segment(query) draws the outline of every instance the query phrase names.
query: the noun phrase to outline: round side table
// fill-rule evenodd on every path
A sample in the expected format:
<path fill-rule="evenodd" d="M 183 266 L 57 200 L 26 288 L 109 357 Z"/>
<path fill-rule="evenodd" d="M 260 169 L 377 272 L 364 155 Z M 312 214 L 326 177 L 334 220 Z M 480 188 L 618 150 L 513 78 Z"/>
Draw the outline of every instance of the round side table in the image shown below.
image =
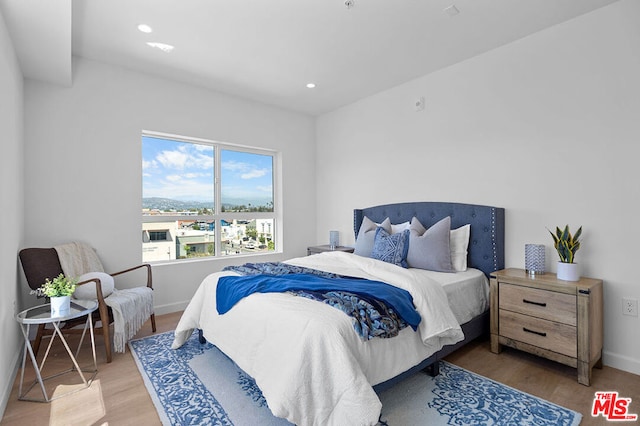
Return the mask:
<path fill-rule="evenodd" d="M 19 400 L 42 402 L 48 402 L 85 388 L 76 389 L 54 397 L 49 397 L 44 386 L 46 380 L 74 371 L 78 373 L 86 388 L 90 386 L 97 373 L 97 367 L 94 332 L 91 314 L 99 307 L 97 301 L 72 301 L 69 315 L 59 317 L 52 317 L 50 304 L 41 305 L 24 310 L 16 315 L 16 320 L 20 325 L 25 340 L 21 374 L 18 395 Z M 56 336 L 60 338 L 73 364 L 70 369 L 42 378 L 42 371 Z M 54 330 L 41 363 L 38 365 L 29 337 L 31 325 L 39 325 L 41 324 L 51 324 Z M 84 316 L 88 316 L 75 355 L 71 350 L 60 328 L 60 324 L 71 319 L 79 318 Z M 79 366 L 76 359 L 88 328 L 90 333 L 93 362 L 93 370 L 83 371 Z M 29 354 L 37 379 L 23 392 L 24 375 L 27 353 Z M 44 398 L 40 399 L 33 398 L 26 396 L 36 384 L 39 384 Z M 91 373 L 90 378 L 86 379 L 83 373 Z"/>

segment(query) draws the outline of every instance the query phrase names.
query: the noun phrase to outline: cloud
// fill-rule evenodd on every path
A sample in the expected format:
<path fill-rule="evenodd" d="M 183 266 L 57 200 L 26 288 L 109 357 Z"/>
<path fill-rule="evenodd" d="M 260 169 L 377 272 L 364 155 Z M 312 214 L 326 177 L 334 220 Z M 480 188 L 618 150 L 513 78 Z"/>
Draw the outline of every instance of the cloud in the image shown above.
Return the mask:
<path fill-rule="evenodd" d="M 213 175 L 210 173 L 196 173 L 192 172 L 190 173 L 186 173 L 182 176 L 185 178 L 188 179 L 205 178 L 210 177 Z"/>
<path fill-rule="evenodd" d="M 242 174 L 239 176 L 243 179 L 249 179 L 258 178 L 264 176 L 269 173 L 269 170 L 265 169 L 254 169 Z"/>
<path fill-rule="evenodd" d="M 156 156 L 157 161 L 161 163 L 163 167 L 173 169 L 183 170 L 187 163 L 188 155 L 183 152 L 175 151 L 163 151 Z"/>
<path fill-rule="evenodd" d="M 197 144 L 194 143 L 192 146 L 195 150 L 199 151 L 203 151 L 212 152 L 212 146 L 209 145 Z"/>
<path fill-rule="evenodd" d="M 199 200 L 212 199 L 214 190 L 214 149 L 211 145 L 176 142 L 171 144 L 167 143 L 153 149 L 143 150 L 143 192 L 145 197 L 156 196 L 186 200 Z M 271 183 L 272 171 L 269 159 L 257 154 L 235 153 L 221 162 L 220 167 L 222 174 L 223 196 L 229 196 L 260 200 L 270 198 L 274 192 Z"/>
<path fill-rule="evenodd" d="M 162 151 L 157 155 L 156 160 L 164 167 L 168 169 L 182 170 L 194 168 L 201 169 L 213 169 L 213 151 L 211 147 L 197 145 L 189 146 L 181 145 L 175 150 L 166 150 Z"/>
<path fill-rule="evenodd" d="M 156 168 L 157 166 L 157 165 L 156 161 L 152 160 L 144 160 L 143 158 L 142 165 L 143 170 L 146 170 L 152 168 Z"/>
<path fill-rule="evenodd" d="M 238 173 L 240 178 L 245 180 L 250 179 L 259 178 L 264 176 L 270 173 L 270 170 L 265 168 L 261 169 L 255 167 L 255 165 L 248 163 L 232 161 L 227 161 L 222 163 L 221 167 L 225 170 Z"/>
<path fill-rule="evenodd" d="M 226 161 L 221 164 L 221 167 L 225 170 L 231 171 L 234 172 L 242 172 L 248 170 L 250 167 L 250 165 L 246 163 L 239 162 L 233 161 Z"/>

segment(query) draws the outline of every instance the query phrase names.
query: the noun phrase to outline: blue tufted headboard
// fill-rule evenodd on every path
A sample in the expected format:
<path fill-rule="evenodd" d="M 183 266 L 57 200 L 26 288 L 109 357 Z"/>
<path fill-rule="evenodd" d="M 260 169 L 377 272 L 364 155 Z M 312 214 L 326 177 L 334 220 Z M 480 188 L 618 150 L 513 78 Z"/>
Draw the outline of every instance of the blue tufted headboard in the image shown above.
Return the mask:
<path fill-rule="evenodd" d="M 378 223 L 389 217 L 393 225 L 409 221 L 415 216 L 427 229 L 445 216 L 451 216 L 451 228 L 454 229 L 467 224 L 471 224 L 468 253 L 468 266 L 483 271 L 488 277 L 493 272 L 504 268 L 505 212 L 504 208 L 488 206 L 457 203 L 437 202 L 412 202 L 408 203 L 389 204 L 354 210 L 354 230 L 356 238 L 364 216 Z"/>

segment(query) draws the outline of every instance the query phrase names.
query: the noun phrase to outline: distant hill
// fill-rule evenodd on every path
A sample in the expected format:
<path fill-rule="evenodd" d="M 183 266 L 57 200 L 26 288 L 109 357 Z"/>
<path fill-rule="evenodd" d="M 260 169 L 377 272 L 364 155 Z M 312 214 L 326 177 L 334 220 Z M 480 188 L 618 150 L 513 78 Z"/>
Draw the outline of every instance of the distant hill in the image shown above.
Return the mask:
<path fill-rule="evenodd" d="M 145 209 L 171 210 L 182 211 L 192 209 L 212 208 L 212 204 L 210 202 L 192 201 L 185 201 L 156 197 L 152 197 L 148 198 L 143 198 L 142 203 L 142 208 Z"/>
<path fill-rule="evenodd" d="M 192 201 L 186 201 L 157 197 L 150 197 L 142 199 L 142 209 L 148 209 L 169 210 L 183 211 L 191 209 L 197 209 L 212 208 L 212 202 Z M 266 206 L 268 201 L 267 199 L 259 200 L 235 199 L 233 203 L 224 203 L 223 205 L 227 211 L 234 207 L 243 205 L 255 207 L 260 206 Z"/>

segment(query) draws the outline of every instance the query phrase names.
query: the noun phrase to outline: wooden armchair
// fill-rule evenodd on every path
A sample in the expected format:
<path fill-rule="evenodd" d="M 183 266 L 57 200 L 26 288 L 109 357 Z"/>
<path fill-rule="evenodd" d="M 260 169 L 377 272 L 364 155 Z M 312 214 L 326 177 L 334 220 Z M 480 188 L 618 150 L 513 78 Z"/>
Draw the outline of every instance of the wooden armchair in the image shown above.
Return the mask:
<path fill-rule="evenodd" d="M 53 248 L 25 248 L 18 253 L 29 287 L 34 290 L 38 289 L 48 278 L 52 279 L 63 272 L 57 251 Z M 96 296 L 99 305 L 94 314 L 94 327 L 96 331 L 102 330 L 108 364 L 112 361 L 112 343 L 109 326 L 113 323 L 113 311 L 105 302 L 99 277 L 89 280 L 79 282 L 78 286 L 85 285 L 91 282 L 95 282 Z M 152 289 L 152 272 L 149 264 L 143 264 L 121 271 L 109 274 L 113 277 L 146 267 L 146 286 Z M 47 329 L 44 324 L 39 326 L 33 346 L 34 354 L 37 355 L 42 337 L 53 334 L 53 329 Z M 62 329 L 66 333 L 81 333 L 82 329 L 73 329 L 80 324 L 84 324 L 83 318 L 67 322 Z M 155 316 L 152 312 L 150 316 L 153 333 L 156 331 Z"/>

